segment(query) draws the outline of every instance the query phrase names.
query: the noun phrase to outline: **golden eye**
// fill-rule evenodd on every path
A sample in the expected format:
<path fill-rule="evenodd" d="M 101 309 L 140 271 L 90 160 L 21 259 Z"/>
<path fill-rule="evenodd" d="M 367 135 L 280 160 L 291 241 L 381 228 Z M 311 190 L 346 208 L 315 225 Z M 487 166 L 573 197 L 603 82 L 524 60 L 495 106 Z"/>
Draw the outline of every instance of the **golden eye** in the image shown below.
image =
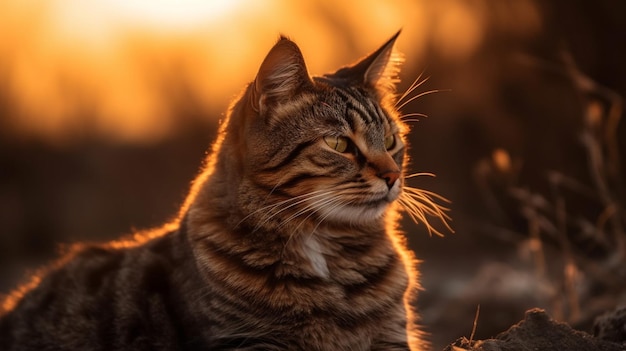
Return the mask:
<path fill-rule="evenodd" d="M 347 151 L 348 147 L 348 140 L 346 137 L 338 136 L 325 136 L 323 139 L 328 146 L 337 151 L 343 153 Z"/>
<path fill-rule="evenodd" d="M 385 148 L 388 150 L 390 150 L 394 148 L 396 144 L 396 139 L 394 134 L 387 136 L 384 141 Z"/>

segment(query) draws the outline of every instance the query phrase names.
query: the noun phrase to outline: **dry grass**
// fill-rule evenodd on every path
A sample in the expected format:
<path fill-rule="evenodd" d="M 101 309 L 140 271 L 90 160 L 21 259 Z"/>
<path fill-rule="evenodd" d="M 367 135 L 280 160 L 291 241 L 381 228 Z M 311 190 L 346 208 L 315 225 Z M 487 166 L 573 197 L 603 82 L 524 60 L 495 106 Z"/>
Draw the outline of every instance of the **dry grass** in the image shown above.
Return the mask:
<path fill-rule="evenodd" d="M 519 228 L 500 226 L 495 229 L 501 237 L 524 243 L 531 254 L 538 279 L 548 282 L 553 286 L 551 313 L 554 317 L 573 324 L 589 320 L 603 311 L 624 302 L 626 298 L 626 251 L 624 179 L 621 172 L 618 137 L 618 128 L 623 111 L 623 100 L 620 95 L 594 81 L 579 71 L 570 56 L 565 54 L 559 72 L 569 78 L 578 95 L 584 109 L 581 113 L 583 121 L 579 137 L 580 145 L 585 154 L 588 174 L 584 177 L 573 177 L 556 170 L 544 170 L 548 190 L 540 191 L 520 182 L 521 161 L 512 159 L 506 150 L 498 149 L 486 160 L 476 168 L 476 177 L 484 199 L 496 218 L 506 217 L 510 211 L 498 196 L 502 186 L 512 203 L 517 216 L 523 218 L 526 223 L 526 232 L 521 232 Z M 547 257 L 547 245 L 556 250 L 559 257 Z M 499 182 L 496 188 L 490 180 L 498 178 Z M 494 231 L 494 227 L 491 223 L 489 231 Z M 540 62 L 533 62 L 538 65 L 546 65 Z"/>

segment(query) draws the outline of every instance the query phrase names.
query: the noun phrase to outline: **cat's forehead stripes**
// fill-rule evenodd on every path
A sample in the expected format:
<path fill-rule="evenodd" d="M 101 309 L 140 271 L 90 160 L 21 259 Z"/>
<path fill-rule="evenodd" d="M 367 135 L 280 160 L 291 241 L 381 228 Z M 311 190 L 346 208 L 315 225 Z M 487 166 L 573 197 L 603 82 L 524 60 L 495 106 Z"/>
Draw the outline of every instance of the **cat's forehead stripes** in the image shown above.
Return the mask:
<path fill-rule="evenodd" d="M 270 124 L 273 125 L 280 121 L 282 119 L 287 118 L 291 116 L 299 114 L 302 109 L 311 104 L 312 104 L 315 99 L 315 94 L 301 94 L 293 99 L 288 103 L 276 105 L 273 110 L 270 116 Z"/>
<path fill-rule="evenodd" d="M 379 105 L 370 97 L 366 95 L 363 91 L 356 89 L 337 88 L 334 91 L 341 101 L 344 106 L 345 111 L 344 118 L 353 132 L 357 132 L 372 128 L 383 127 L 386 132 L 392 130 L 391 122 L 386 114 Z"/>
<path fill-rule="evenodd" d="M 342 89 L 336 89 L 335 91 L 345 105 L 347 111 L 355 111 L 367 124 L 372 123 L 374 119 L 372 115 L 371 116 L 371 111 L 367 111 L 365 107 L 361 103 L 361 99 L 356 98 L 355 96 L 351 94 L 347 91 Z"/>

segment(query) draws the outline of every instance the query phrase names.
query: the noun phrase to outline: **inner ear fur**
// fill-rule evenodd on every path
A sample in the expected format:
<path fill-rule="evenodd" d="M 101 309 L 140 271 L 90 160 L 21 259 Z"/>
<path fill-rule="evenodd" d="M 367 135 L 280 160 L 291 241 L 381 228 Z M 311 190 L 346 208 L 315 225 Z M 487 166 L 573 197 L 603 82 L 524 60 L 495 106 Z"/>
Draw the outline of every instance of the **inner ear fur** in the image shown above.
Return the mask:
<path fill-rule="evenodd" d="M 298 46 L 288 38 L 282 36 L 269 52 L 261 65 L 253 84 L 253 92 L 251 100 L 252 107 L 258 112 L 264 111 L 269 104 L 283 102 L 287 101 L 294 96 L 303 86 L 312 84 L 306 66 L 303 56 Z"/>

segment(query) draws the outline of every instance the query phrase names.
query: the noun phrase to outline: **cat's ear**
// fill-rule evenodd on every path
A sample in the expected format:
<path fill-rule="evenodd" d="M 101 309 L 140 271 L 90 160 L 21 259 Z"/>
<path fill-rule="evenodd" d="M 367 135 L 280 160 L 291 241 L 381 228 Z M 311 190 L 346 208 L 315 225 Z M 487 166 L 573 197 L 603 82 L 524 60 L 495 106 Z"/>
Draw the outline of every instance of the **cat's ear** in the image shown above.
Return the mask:
<path fill-rule="evenodd" d="M 394 89 L 398 81 L 398 75 L 400 71 L 400 65 L 403 61 L 402 55 L 394 51 L 395 42 L 401 31 L 398 31 L 395 35 L 390 38 L 387 42 L 376 51 L 360 62 L 366 67 L 367 67 L 363 76 L 363 83 L 368 86 Z"/>
<path fill-rule="evenodd" d="M 251 103 L 253 108 L 257 111 L 262 111 L 269 104 L 276 102 L 286 101 L 296 93 L 304 86 L 311 83 L 302 53 L 299 48 L 294 42 L 283 36 L 277 42 L 265 58 L 258 72 L 252 87 Z"/>
<path fill-rule="evenodd" d="M 394 50 L 394 44 L 401 31 L 398 31 L 384 44 L 380 48 L 351 66 L 341 69 L 332 75 L 342 80 L 350 82 L 350 84 L 355 84 L 377 89 L 383 89 L 389 92 L 395 91 L 395 85 L 399 82 L 398 75 L 400 71 L 400 66 L 403 61 L 403 56 Z"/>

